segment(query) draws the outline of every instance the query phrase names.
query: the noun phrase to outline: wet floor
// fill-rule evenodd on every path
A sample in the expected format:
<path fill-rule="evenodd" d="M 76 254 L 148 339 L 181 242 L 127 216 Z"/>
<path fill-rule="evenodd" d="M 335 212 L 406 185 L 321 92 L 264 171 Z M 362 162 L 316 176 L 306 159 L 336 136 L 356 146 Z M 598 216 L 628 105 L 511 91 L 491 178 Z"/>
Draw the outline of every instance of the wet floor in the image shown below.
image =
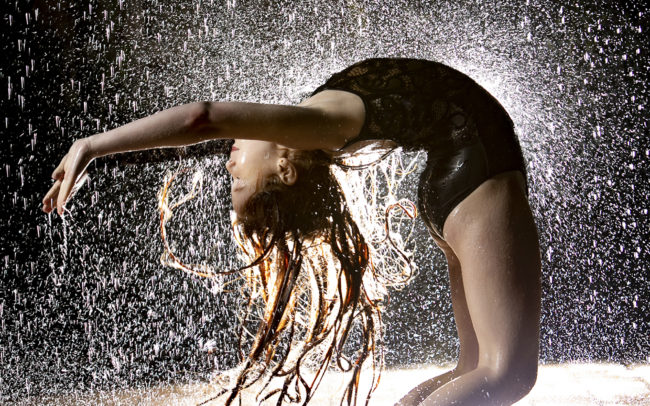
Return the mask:
<path fill-rule="evenodd" d="M 627 365 L 595 363 L 584 364 L 562 364 L 544 365 L 540 367 L 537 383 L 529 395 L 516 404 L 523 406 L 559 406 L 566 405 L 577 406 L 650 405 L 650 364 Z M 156 387 L 90 394 L 72 393 L 67 395 L 48 398 L 28 399 L 15 405 L 153 405 L 195 405 L 209 398 L 215 391 L 214 387 L 208 384 L 189 384 L 177 386 Z M 415 369 L 399 369 L 385 371 L 380 384 L 369 404 L 375 406 L 393 405 L 410 386 L 429 377 L 444 372 L 445 368 L 429 366 Z M 323 381 L 311 405 L 316 406 L 339 404 L 339 395 L 342 391 L 343 382 L 334 374 Z M 256 404 L 252 398 L 244 398 L 243 404 Z M 208 403 L 215 406 L 223 404 L 223 400 Z"/>

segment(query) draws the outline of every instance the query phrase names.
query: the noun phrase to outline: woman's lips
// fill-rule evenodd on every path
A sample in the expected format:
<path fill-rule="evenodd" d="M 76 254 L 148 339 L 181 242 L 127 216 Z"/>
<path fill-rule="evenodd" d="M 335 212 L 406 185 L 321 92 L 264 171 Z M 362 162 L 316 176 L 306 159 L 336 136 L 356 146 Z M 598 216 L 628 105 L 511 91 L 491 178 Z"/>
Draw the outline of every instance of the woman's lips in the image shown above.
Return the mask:
<path fill-rule="evenodd" d="M 240 149 L 234 146 L 232 146 L 231 151 L 232 152 L 237 151 Z"/>

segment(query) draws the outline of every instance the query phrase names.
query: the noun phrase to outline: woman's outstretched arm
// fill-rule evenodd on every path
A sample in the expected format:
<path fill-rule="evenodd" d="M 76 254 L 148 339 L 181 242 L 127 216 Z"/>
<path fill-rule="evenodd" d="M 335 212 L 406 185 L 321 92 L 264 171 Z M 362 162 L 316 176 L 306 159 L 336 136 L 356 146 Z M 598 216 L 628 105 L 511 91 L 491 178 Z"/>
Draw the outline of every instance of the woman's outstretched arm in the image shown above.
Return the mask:
<path fill-rule="evenodd" d="M 174 107 L 135 121 L 115 129 L 76 141 L 53 173 L 54 184 L 43 199 L 43 210 L 48 213 L 57 208 L 60 215 L 73 189 L 79 182 L 89 163 L 97 157 L 124 152 L 160 148 L 185 146 L 215 139 L 252 139 L 273 142 L 295 149 L 338 149 L 349 139 L 357 135 L 362 127 L 365 113 L 363 103 L 358 96 L 344 91 L 326 90 L 315 95 L 297 106 L 234 102 L 199 102 Z"/>
<path fill-rule="evenodd" d="M 89 146 L 96 156 L 146 149 L 184 146 L 215 139 L 253 139 L 274 142 L 291 148 L 302 149 L 337 149 L 348 139 L 353 137 L 360 131 L 363 121 L 363 105 L 356 95 L 339 91 L 324 91 L 296 106 L 238 102 L 199 102 L 174 107 L 106 132 L 89 137 Z"/>

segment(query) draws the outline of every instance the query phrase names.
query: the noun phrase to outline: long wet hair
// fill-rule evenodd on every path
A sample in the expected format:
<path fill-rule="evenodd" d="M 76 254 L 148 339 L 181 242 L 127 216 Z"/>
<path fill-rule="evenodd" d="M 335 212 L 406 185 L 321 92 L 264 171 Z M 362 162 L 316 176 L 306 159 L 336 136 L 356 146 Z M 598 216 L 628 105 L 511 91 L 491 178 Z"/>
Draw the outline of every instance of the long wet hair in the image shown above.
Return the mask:
<path fill-rule="evenodd" d="M 373 291 L 372 282 L 377 282 L 368 244 L 352 216 L 349 205 L 332 169 L 335 162 L 322 150 L 306 151 L 287 150 L 287 158 L 296 167 L 297 179 L 293 185 L 285 185 L 276 175 L 263 180 L 258 190 L 244 206 L 243 214 L 233 224 L 235 237 L 248 264 L 235 272 L 243 272 L 246 282 L 242 288 L 247 304 L 242 311 L 239 335 L 239 345 L 242 362 L 234 374 L 223 380 L 224 388 L 204 404 L 223 397 L 227 406 L 242 395 L 243 391 L 255 384 L 261 385 L 256 398 L 258 403 L 277 395 L 277 405 L 287 402 L 305 404 L 310 401 L 325 372 L 333 368 L 348 374 L 341 403 L 356 404 L 362 369 L 368 360 L 373 367 L 365 403 L 367 404 L 378 383 L 383 365 L 381 338 L 381 314 L 382 296 Z M 164 213 L 171 215 L 171 210 L 164 211 L 161 203 L 161 231 L 167 248 Z M 258 323 L 255 335 L 246 334 L 249 323 Z M 165 202 L 170 179 L 161 193 L 161 201 Z M 190 270 L 177 261 L 175 267 Z M 202 276 L 211 276 L 205 272 L 191 271 Z"/>
<path fill-rule="evenodd" d="M 237 224 L 239 241 L 248 241 L 241 246 L 255 258 L 251 265 L 258 268 L 254 284 L 260 291 L 265 305 L 261 322 L 245 363 L 229 396 L 227 405 L 247 383 L 262 375 L 257 369 L 272 368 L 268 378 L 282 378 L 284 382 L 281 388 L 259 396 L 259 400 L 279 393 L 278 405 L 286 399 L 298 403 L 307 403 L 323 375 L 333 361 L 340 370 L 352 372 L 342 400 L 350 404 L 355 402 L 361 369 L 367 358 L 371 357 L 374 365 L 382 359 L 375 352 L 380 320 L 378 306 L 364 294 L 363 276 L 370 266 L 368 246 L 352 216 L 338 182 L 331 170 L 332 159 L 323 151 L 289 151 L 287 157 L 296 168 L 298 176 L 293 186 L 286 185 L 274 176 L 266 180 L 261 190 L 249 199 Z M 350 359 L 345 353 L 344 348 L 355 320 L 360 321 L 361 335 L 357 349 Z M 310 301 L 307 320 L 297 320 L 302 316 L 299 301 L 308 295 Z M 310 380 L 305 378 L 306 367 L 315 367 L 316 372 Z M 277 352 L 278 343 L 282 340 L 285 346 L 284 351 Z M 308 293 L 304 290 L 307 286 L 312 290 Z M 373 381 L 371 391 L 377 385 Z"/>

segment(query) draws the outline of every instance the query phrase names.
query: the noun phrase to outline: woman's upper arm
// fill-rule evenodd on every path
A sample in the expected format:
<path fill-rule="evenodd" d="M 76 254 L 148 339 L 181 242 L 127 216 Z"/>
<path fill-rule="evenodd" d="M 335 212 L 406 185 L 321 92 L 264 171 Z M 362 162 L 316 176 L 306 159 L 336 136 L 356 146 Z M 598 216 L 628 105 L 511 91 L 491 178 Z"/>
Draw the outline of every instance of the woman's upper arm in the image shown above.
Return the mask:
<path fill-rule="evenodd" d="M 360 97 L 346 91 L 324 90 L 296 106 L 238 102 L 218 102 L 206 103 L 207 113 L 201 120 L 201 129 L 208 138 L 254 139 L 274 142 L 292 148 L 309 150 L 314 149 L 325 149 L 336 150 L 342 147 L 346 141 L 357 136 L 362 128 L 365 114 L 364 106 Z"/>

